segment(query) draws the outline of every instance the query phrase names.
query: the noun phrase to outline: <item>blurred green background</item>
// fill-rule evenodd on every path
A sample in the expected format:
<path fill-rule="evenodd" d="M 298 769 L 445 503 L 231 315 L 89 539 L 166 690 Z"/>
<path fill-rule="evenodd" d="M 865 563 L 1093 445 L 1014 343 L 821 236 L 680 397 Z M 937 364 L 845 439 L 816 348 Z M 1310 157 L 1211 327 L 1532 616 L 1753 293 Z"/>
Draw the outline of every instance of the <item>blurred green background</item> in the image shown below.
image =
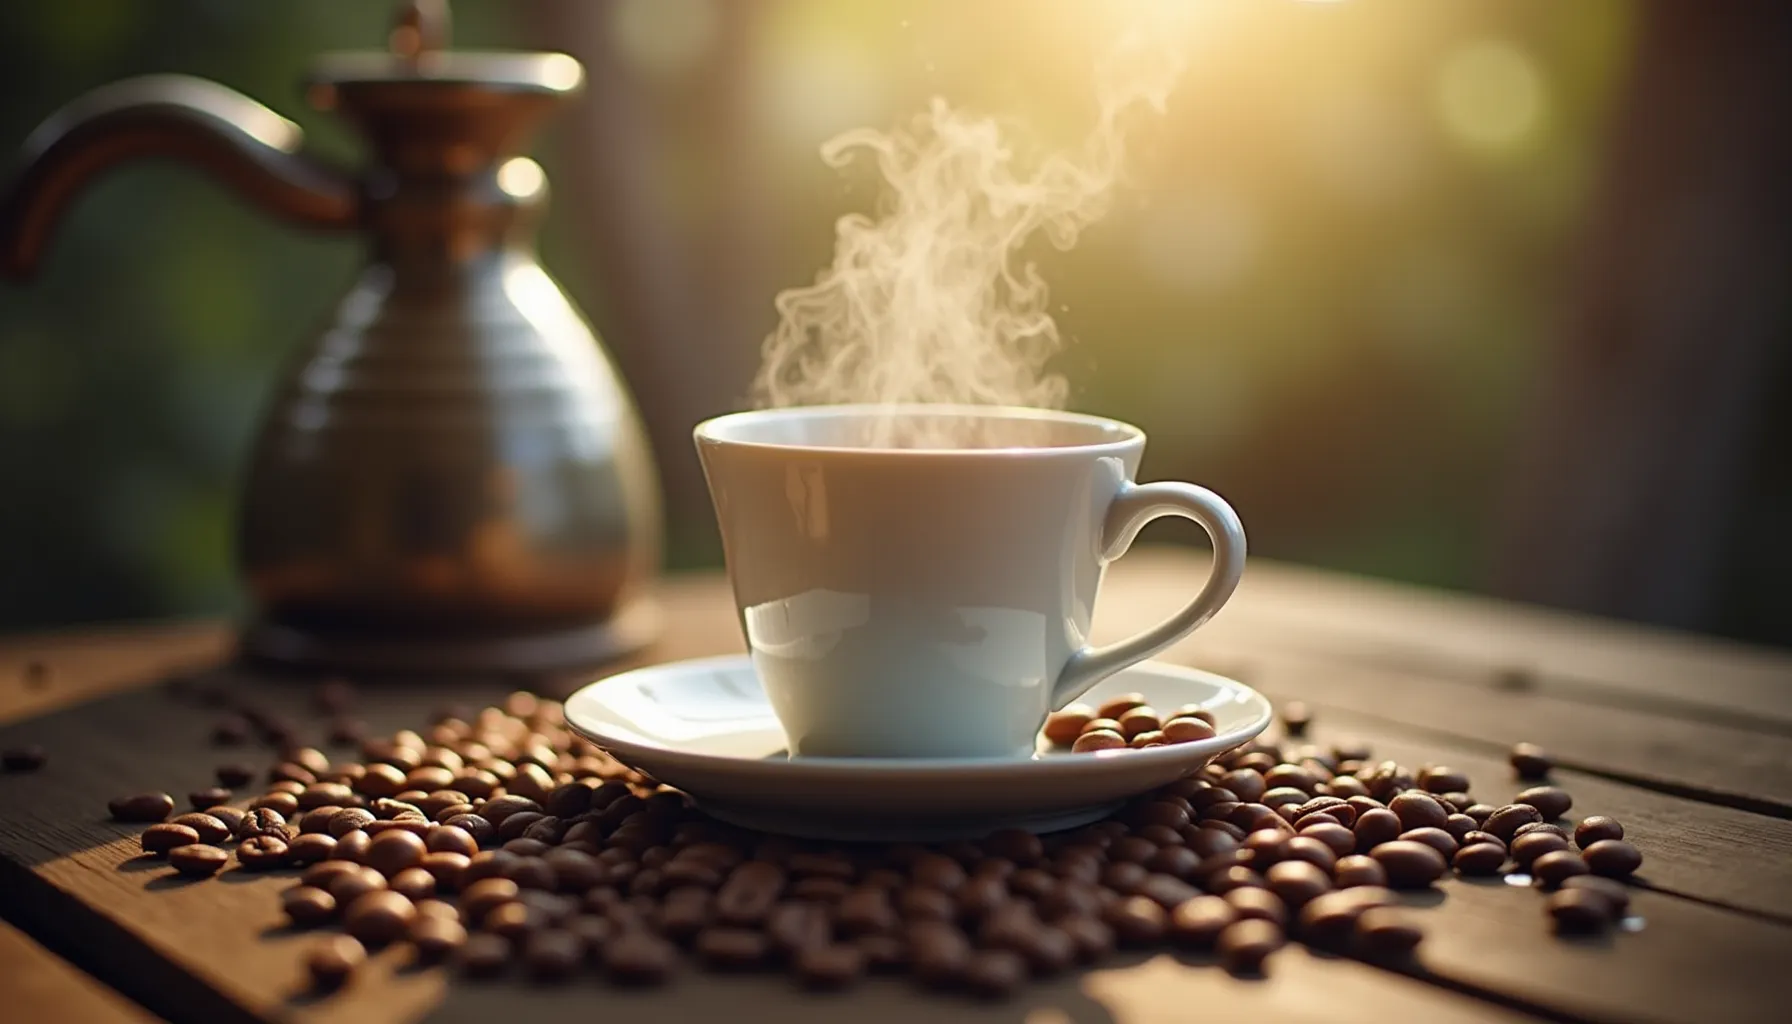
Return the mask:
<path fill-rule="evenodd" d="M 1073 407 L 1129 418 L 1152 435 L 1144 475 L 1206 482 L 1238 503 L 1258 554 L 1464 590 L 1485 585 L 1500 495 L 1532 382 L 1561 316 L 1576 233 L 1585 216 L 1633 38 L 1634 6 L 1621 0 L 1467 2 L 1189 3 L 1188 67 L 1164 115 L 1136 120 L 1126 185 L 1073 252 L 1037 254 L 1058 303 Z M 543 233 L 544 260 L 591 317 L 637 391 L 668 475 L 671 565 L 715 564 L 718 553 L 685 432 L 696 418 L 741 404 L 778 288 L 809 281 L 828 260 L 834 218 L 872 203 L 875 181 L 822 166 L 818 144 L 846 127 L 894 125 L 934 95 L 1005 118 L 1020 136 L 1051 144 L 1079 138 L 1094 111 L 1088 64 L 1130 5 L 1048 0 L 1037 3 L 635 0 L 581 4 L 456 2 L 455 45 L 568 48 L 592 65 L 592 101 L 564 113 L 539 146 L 558 204 Z M 307 236 L 274 224 L 181 168 L 140 165 L 111 176 L 77 205 L 37 282 L 0 285 L 0 630 L 82 621 L 220 612 L 239 602 L 229 563 L 233 497 L 254 418 L 287 352 L 327 318 L 359 261 L 356 238 Z M 302 123 L 319 152 L 351 162 L 358 150 L 342 127 L 303 106 L 297 85 L 313 52 L 383 46 L 390 6 L 363 1 L 62 0 L 0 6 L 0 143 L 11 149 L 55 106 L 94 86 L 137 72 L 178 71 L 219 79 Z M 611 184 L 592 170 L 626 159 L 642 182 L 636 231 L 601 233 L 579 212 Z M 642 303 L 616 265 L 647 267 L 657 288 L 703 314 L 674 332 L 626 310 Z"/>

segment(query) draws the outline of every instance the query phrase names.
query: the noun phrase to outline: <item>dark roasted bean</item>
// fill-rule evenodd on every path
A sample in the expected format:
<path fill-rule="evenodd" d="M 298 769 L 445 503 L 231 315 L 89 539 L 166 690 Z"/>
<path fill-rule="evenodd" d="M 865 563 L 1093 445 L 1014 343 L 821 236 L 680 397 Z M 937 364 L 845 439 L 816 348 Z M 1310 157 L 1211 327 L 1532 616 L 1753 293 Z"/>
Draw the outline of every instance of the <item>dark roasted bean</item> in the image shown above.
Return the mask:
<path fill-rule="evenodd" d="M 1296 835 L 1281 843 L 1279 860 L 1304 860 L 1329 873 L 1336 863 L 1337 856 L 1328 845 L 1313 837 Z"/>
<path fill-rule="evenodd" d="M 443 824 L 464 830 L 480 845 L 494 841 L 496 837 L 496 830 L 489 820 L 479 814 L 467 814 L 448 818 Z"/>
<path fill-rule="evenodd" d="M 1591 844 L 1582 851 L 1582 856 L 1588 868 L 1592 873 L 1610 878 L 1628 878 L 1642 863 L 1642 853 L 1632 844 L 1622 839 L 1604 839 Z"/>
<path fill-rule="evenodd" d="M 325 831 L 339 839 L 350 831 L 362 830 L 376 821 L 376 816 L 370 811 L 364 808 L 348 808 L 339 811 L 328 819 Z"/>
<path fill-rule="evenodd" d="M 1528 804 L 1509 804 L 1497 810 L 1483 822 L 1481 830 L 1492 834 L 1509 844 L 1519 826 L 1543 820 L 1538 809 Z"/>
<path fill-rule="evenodd" d="M 1215 948 L 1227 970 L 1239 973 L 1254 973 L 1260 971 L 1268 957 L 1283 945 L 1285 940 L 1282 929 L 1270 921 L 1254 919 L 1243 919 L 1227 927 L 1216 940 Z"/>
<path fill-rule="evenodd" d="M 385 878 L 371 869 L 357 866 L 352 872 L 346 872 L 328 880 L 327 889 L 335 899 L 339 907 L 346 907 L 352 904 L 365 894 L 386 888 Z"/>
<path fill-rule="evenodd" d="M 336 900 L 328 891 L 315 887 L 302 885 L 285 891 L 281 896 L 283 909 L 295 927 L 308 928 L 324 924 L 335 916 L 337 908 Z"/>
<path fill-rule="evenodd" d="M 1415 829 L 1402 833 L 1398 839 L 1422 843 L 1436 849 L 1447 860 L 1457 852 L 1459 845 L 1455 839 L 1443 829 L 1429 827 Z"/>
<path fill-rule="evenodd" d="M 42 747 L 33 745 L 10 748 L 0 752 L 0 769 L 9 772 L 30 772 L 38 770 L 46 763 L 47 755 Z"/>
<path fill-rule="evenodd" d="M 337 838 L 337 843 L 331 854 L 332 859 L 349 860 L 359 864 L 371 845 L 371 836 L 359 830 L 349 832 Z"/>
<path fill-rule="evenodd" d="M 1103 912 L 1103 921 L 1113 929 L 1118 940 L 1124 945 L 1141 946 L 1153 944 L 1161 939 L 1167 928 L 1167 913 L 1158 902 L 1142 896 L 1131 896 L 1116 902 Z"/>
<path fill-rule="evenodd" d="M 1373 857 L 1365 855 L 1351 855 L 1339 859 L 1333 870 L 1333 881 L 1338 888 L 1347 888 L 1363 886 L 1381 887 L 1387 885 L 1387 876 L 1380 864 Z"/>
<path fill-rule="evenodd" d="M 1584 849 L 1602 840 L 1618 840 L 1624 837 L 1624 827 L 1614 818 L 1596 815 L 1585 819 L 1577 825 L 1574 831 L 1574 840 L 1577 846 Z"/>
<path fill-rule="evenodd" d="M 1524 870 L 1529 870 L 1534 861 L 1545 854 L 1556 851 L 1569 849 L 1569 843 L 1559 835 L 1547 832 L 1535 832 L 1515 837 L 1509 848 L 1509 856 Z"/>
<path fill-rule="evenodd" d="M 1384 903 L 1392 896 L 1387 890 L 1370 887 L 1362 887 L 1336 891 L 1317 897 L 1302 908 L 1298 917 L 1299 933 L 1305 941 L 1327 948 L 1341 948 L 1352 935 L 1356 919 L 1368 908 Z"/>
<path fill-rule="evenodd" d="M 1436 828 L 1441 830 L 1447 825 L 1450 812 L 1434 797 L 1429 794 L 1416 791 L 1407 791 L 1394 796 L 1389 802 L 1388 807 L 1400 820 L 1403 832 L 1421 828 Z"/>
<path fill-rule="evenodd" d="M 1239 918 L 1256 918 L 1271 921 L 1279 925 L 1285 924 L 1288 916 L 1288 905 L 1278 896 L 1266 888 L 1240 887 L 1227 892 L 1223 898 L 1234 910 Z"/>
<path fill-rule="evenodd" d="M 1506 859 L 1506 850 L 1489 843 L 1471 843 L 1460 848 L 1453 859 L 1453 865 L 1463 876 L 1482 877 L 1496 875 Z"/>
<path fill-rule="evenodd" d="M 605 946 L 603 957 L 605 970 L 612 980 L 622 984 L 645 985 L 662 983 L 670 974 L 676 962 L 677 954 L 675 948 L 663 939 L 646 932 L 632 931 L 616 936 Z"/>
<path fill-rule="evenodd" d="M 411 832 L 399 830 L 381 832 L 371 838 L 367 851 L 360 862 L 378 871 L 389 879 L 398 873 L 419 863 L 426 852 L 424 841 Z"/>
<path fill-rule="evenodd" d="M 1470 782 L 1465 774 L 1449 768 L 1438 766 L 1421 773 L 1417 780 L 1421 789 L 1432 794 L 1443 794 L 1462 793 L 1470 788 Z"/>
<path fill-rule="evenodd" d="M 283 818 L 295 814 L 298 808 L 296 796 L 291 793 L 283 791 L 271 791 L 252 800 L 250 804 L 250 810 L 270 810 L 280 814 Z"/>
<path fill-rule="evenodd" d="M 287 840 L 271 834 L 258 834 L 242 840 L 236 849 L 236 857 L 239 865 L 243 870 L 254 871 L 268 870 L 285 865 L 288 848 Z"/>
<path fill-rule="evenodd" d="M 1566 934 L 1584 934 L 1600 932 L 1613 921 L 1613 905 L 1603 896 L 1590 890 L 1565 888 L 1551 894 L 1546 904 L 1546 911 L 1551 917 L 1558 932 Z"/>
<path fill-rule="evenodd" d="M 1429 886 L 1444 874 L 1449 864 L 1435 848 L 1422 843 L 1406 840 L 1396 840 L 1376 847 L 1370 854 L 1382 867 L 1387 874 L 1389 886 L 1393 888 L 1423 888 Z"/>
<path fill-rule="evenodd" d="M 857 945 L 828 943 L 810 946 L 799 951 L 793 961 L 795 972 L 804 985 L 813 989 L 832 990 L 848 987 L 863 977 L 866 969 L 864 952 Z"/>
<path fill-rule="evenodd" d="M 168 862 L 180 875 L 191 877 L 205 877 L 216 874 L 227 863 L 229 856 L 227 852 L 217 847 L 203 844 L 193 844 L 173 848 L 168 853 Z"/>
<path fill-rule="evenodd" d="M 188 797 L 189 805 L 196 811 L 227 802 L 232 798 L 232 792 L 228 789 L 221 787 L 209 787 L 189 792 Z"/>
<path fill-rule="evenodd" d="M 458 954 L 456 961 L 461 972 L 469 977 L 488 978 L 501 974 L 510 963 L 511 943 L 505 937 L 491 933 L 476 933 L 467 937 Z"/>
<path fill-rule="evenodd" d="M 146 793 L 137 795 L 117 798 L 109 802 L 109 810 L 112 818 L 117 821 L 135 823 L 155 823 L 164 821 L 173 810 L 175 805 L 174 799 L 166 793 Z"/>
<path fill-rule="evenodd" d="M 1572 838 L 1568 831 L 1560 826 L 1552 823 L 1535 822 L 1519 826 L 1513 833 L 1514 840 L 1528 834 L 1539 832 L 1544 832 L 1555 835 L 1565 840 Z"/>
<path fill-rule="evenodd" d="M 151 826 L 140 835 L 140 846 L 144 853 L 159 856 L 166 854 L 175 848 L 201 842 L 200 836 L 196 829 L 183 824 L 169 823 L 158 823 Z"/>
<path fill-rule="evenodd" d="M 339 935 L 331 937 L 308 952 L 305 963 L 313 983 L 317 988 L 327 990 L 338 988 L 347 981 L 366 959 L 365 947 L 351 936 Z"/>
<path fill-rule="evenodd" d="M 540 982 L 558 982 L 569 978 L 583 961 L 585 953 L 584 943 L 576 934 L 560 929 L 546 929 L 527 937 L 522 949 L 523 962 L 531 978 Z"/>
<path fill-rule="evenodd" d="M 1264 875 L 1268 890 L 1289 907 L 1297 908 L 1332 889 L 1332 881 L 1327 871 L 1305 860 L 1289 859 L 1271 866 Z M 1227 895 L 1236 895 L 1239 889 Z"/>
<path fill-rule="evenodd" d="M 1239 918 L 1238 911 L 1225 898 L 1202 894 L 1177 906 L 1170 914 L 1169 933 L 1172 939 L 1181 944 L 1198 948 L 1210 948 L 1223 930 Z"/>
<path fill-rule="evenodd" d="M 309 866 L 301 875 L 301 884 L 327 889 L 336 878 L 362 870 L 359 865 L 339 860 L 326 860 Z"/>
<path fill-rule="evenodd" d="M 1521 791 L 1512 802 L 1516 804 L 1527 804 L 1538 809 L 1544 821 L 1553 821 L 1563 816 L 1572 807 L 1572 798 L 1565 790 L 1552 786 L 1542 786 Z"/>
<path fill-rule="evenodd" d="M 1561 883 L 1561 889 L 1579 889 L 1596 893 L 1607 899 L 1612 905 L 1614 919 L 1621 919 L 1628 909 L 1630 898 L 1629 890 L 1622 882 L 1592 874 L 1570 877 Z"/>
<path fill-rule="evenodd" d="M 696 938 L 694 950 L 699 959 L 709 968 L 727 970 L 747 969 L 762 965 L 770 954 L 770 943 L 764 933 L 752 929 L 728 927 L 710 927 L 702 931 Z"/>
<path fill-rule="evenodd" d="M 1509 759 L 1519 778 L 1527 780 L 1540 780 L 1546 778 L 1554 765 L 1553 758 L 1539 746 L 1528 743 L 1520 743 L 1513 746 Z"/>
<path fill-rule="evenodd" d="M 1589 869 L 1580 856 L 1570 850 L 1559 849 L 1539 856 L 1531 865 L 1530 872 L 1539 884 L 1545 888 L 1555 888 L 1571 877 L 1587 873 Z"/>
<path fill-rule="evenodd" d="M 1391 959 L 1408 956 L 1423 940 L 1423 931 L 1401 910 L 1391 907 L 1372 907 L 1363 911 L 1355 923 L 1355 935 L 1358 948 L 1372 957 Z"/>
<path fill-rule="evenodd" d="M 1453 813 L 1448 818 L 1444 830 L 1460 845 L 1464 837 L 1470 833 L 1478 830 L 1478 824 L 1474 819 L 1463 813 Z"/>
<path fill-rule="evenodd" d="M 968 992 L 984 998 L 1000 998 L 1013 992 L 1025 978 L 1027 973 L 1027 962 L 1017 953 L 1002 948 L 975 952 L 965 961 L 959 974 L 959 980 Z"/>
<path fill-rule="evenodd" d="M 1401 820 L 1393 811 L 1385 809 L 1371 809 L 1359 815 L 1353 830 L 1356 840 L 1356 850 L 1360 853 L 1368 853 L 1381 844 L 1395 840 L 1404 829 Z"/>
<path fill-rule="evenodd" d="M 421 867 L 411 867 L 398 872 L 389 879 L 388 885 L 391 890 L 414 902 L 432 897 L 437 891 L 436 877 L 429 871 Z"/>
<path fill-rule="evenodd" d="M 316 833 L 299 835 L 288 842 L 287 853 L 287 864 L 291 866 L 305 866 L 330 859 L 334 853 L 338 841 L 330 836 Z"/>

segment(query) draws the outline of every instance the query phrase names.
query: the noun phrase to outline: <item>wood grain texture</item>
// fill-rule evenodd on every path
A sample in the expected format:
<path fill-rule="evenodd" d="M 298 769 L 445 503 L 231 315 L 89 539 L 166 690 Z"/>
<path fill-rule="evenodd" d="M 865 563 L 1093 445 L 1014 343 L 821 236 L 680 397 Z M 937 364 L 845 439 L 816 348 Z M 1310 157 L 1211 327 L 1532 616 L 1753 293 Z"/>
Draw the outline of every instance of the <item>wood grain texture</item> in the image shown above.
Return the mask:
<path fill-rule="evenodd" d="M 0 921 L 0 979 L 4 979 L 4 1002 L 0 1017 L 21 1022 L 78 1022 L 82 1024 L 150 1024 L 159 1019 L 48 951 L 10 925 Z"/>

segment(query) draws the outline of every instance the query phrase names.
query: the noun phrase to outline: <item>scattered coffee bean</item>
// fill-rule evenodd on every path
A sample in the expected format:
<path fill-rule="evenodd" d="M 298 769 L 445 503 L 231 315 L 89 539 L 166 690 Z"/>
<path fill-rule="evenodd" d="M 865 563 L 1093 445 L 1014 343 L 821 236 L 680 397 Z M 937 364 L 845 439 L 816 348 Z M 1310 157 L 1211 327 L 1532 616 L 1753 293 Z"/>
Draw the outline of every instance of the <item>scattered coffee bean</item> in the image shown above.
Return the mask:
<path fill-rule="evenodd" d="M 1389 886 L 1396 889 L 1425 888 L 1437 880 L 1447 871 L 1448 863 L 1440 852 L 1429 845 L 1408 840 L 1395 840 L 1376 847 L 1370 854 L 1382 867 L 1386 873 Z"/>
<path fill-rule="evenodd" d="M 1097 707 L 1096 718 L 1116 720 L 1124 713 L 1137 707 L 1145 706 L 1147 702 L 1144 696 L 1139 693 L 1126 693 L 1107 699 Z"/>
<path fill-rule="evenodd" d="M 331 854 L 331 858 L 360 863 L 371 845 L 371 837 L 366 832 L 355 830 L 336 838 L 336 845 Z"/>
<path fill-rule="evenodd" d="M 308 928 L 326 923 L 335 916 L 337 908 L 336 900 L 328 891 L 314 887 L 302 885 L 285 891 L 282 895 L 282 907 L 295 927 Z"/>
<path fill-rule="evenodd" d="M 175 848 L 200 842 L 200 836 L 195 829 L 184 824 L 168 823 L 158 823 L 151 826 L 143 832 L 140 838 L 141 849 L 148 854 L 159 856 L 166 854 Z"/>
<path fill-rule="evenodd" d="M 1417 779 L 1420 788 L 1429 793 L 1438 795 L 1459 794 L 1465 793 L 1471 786 L 1465 774 L 1450 768 L 1439 766 L 1421 772 Z"/>
<path fill-rule="evenodd" d="M 1373 907 L 1363 911 L 1356 921 L 1355 930 L 1357 946 L 1372 957 L 1395 958 L 1410 954 L 1423 939 L 1423 933 L 1403 911 L 1392 907 Z"/>
<path fill-rule="evenodd" d="M 396 891 L 384 889 L 362 894 L 347 905 L 344 914 L 344 931 L 370 946 L 381 946 L 401 938 L 408 930 L 415 915 L 415 907 L 412 901 Z"/>
<path fill-rule="evenodd" d="M 437 879 L 431 872 L 421 867 L 411 867 L 398 872 L 388 880 L 388 888 L 414 902 L 429 898 L 437 892 Z"/>
<path fill-rule="evenodd" d="M 211 815 L 199 812 L 193 812 L 176 816 L 171 820 L 170 824 L 183 826 L 192 829 L 198 837 L 199 842 L 210 844 L 221 843 L 231 837 L 231 829 L 222 821 Z"/>
<path fill-rule="evenodd" d="M 1170 914 L 1169 933 L 1173 941 L 1196 948 L 1210 948 L 1223 930 L 1237 920 L 1239 915 L 1235 907 L 1224 898 L 1211 895 L 1201 895 L 1179 904 Z"/>
<path fill-rule="evenodd" d="M 1353 855 L 1340 858 L 1333 869 L 1333 879 L 1336 886 L 1341 889 L 1362 886 L 1382 887 L 1387 885 L 1387 876 L 1381 865 L 1373 857 L 1365 855 Z"/>
<path fill-rule="evenodd" d="M 413 867 L 419 863 L 426 852 L 424 841 L 412 832 L 400 830 L 383 831 L 372 837 L 367 851 L 360 860 L 365 865 L 379 871 L 389 879 L 405 869 Z"/>
<path fill-rule="evenodd" d="M 1541 832 L 1555 835 L 1566 841 L 1571 837 L 1566 830 L 1556 824 L 1545 822 L 1535 822 L 1522 825 L 1513 832 L 1513 841 L 1526 835 Z"/>
<path fill-rule="evenodd" d="M 1550 822 L 1562 817 L 1572 805 L 1572 798 L 1566 791 L 1554 786 L 1541 786 L 1522 791 L 1514 798 L 1513 803 L 1530 805 L 1538 809 L 1543 821 Z"/>
<path fill-rule="evenodd" d="M 1615 840 L 1622 839 L 1624 835 L 1624 828 L 1616 819 L 1606 816 L 1590 816 L 1578 824 L 1573 832 L 1576 845 L 1583 849 L 1603 840 Z"/>
<path fill-rule="evenodd" d="M 1509 759 L 1519 778 L 1527 780 L 1541 780 L 1547 777 L 1554 765 L 1553 758 L 1539 746 L 1528 743 L 1519 743 L 1513 747 Z"/>
<path fill-rule="evenodd" d="M 1283 903 L 1297 909 L 1306 903 L 1332 889 L 1333 883 L 1327 872 L 1320 867 L 1303 860 L 1285 860 L 1269 867 L 1264 876 L 1269 891 Z M 1234 890 L 1229 897 L 1248 890 Z"/>
<path fill-rule="evenodd" d="M 1447 860 L 1457 852 L 1459 845 L 1449 833 L 1440 828 L 1427 827 L 1414 829 L 1402 833 L 1398 838 L 1402 840 L 1422 843 L 1433 848 Z"/>
<path fill-rule="evenodd" d="M 213 726 L 211 737 L 213 743 L 220 746 L 234 746 L 243 744 L 248 740 L 251 728 L 247 720 L 238 715 L 226 715 L 218 720 Z"/>
<path fill-rule="evenodd" d="M 1546 889 L 1552 889 L 1557 887 L 1569 878 L 1587 873 L 1589 869 L 1586 863 L 1572 851 L 1565 849 L 1559 849 L 1539 856 L 1531 865 L 1530 872 L 1535 880 Z"/>
<path fill-rule="evenodd" d="M 230 790 L 222 787 L 210 787 L 189 792 L 187 796 L 189 806 L 195 810 L 203 810 L 209 807 L 228 802 L 234 796 Z"/>
<path fill-rule="evenodd" d="M 1515 837 L 1509 848 L 1509 854 L 1521 869 L 1528 871 L 1536 860 L 1545 854 L 1569 848 L 1569 843 L 1559 835 L 1548 832 L 1533 832 Z"/>
<path fill-rule="evenodd" d="M 1225 929 L 1216 941 L 1215 948 L 1226 968 L 1237 973 L 1255 973 L 1261 971 L 1267 958 L 1284 944 L 1285 938 L 1281 928 L 1269 921 L 1254 919 L 1241 919 Z"/>
<path fill-rule="evenodd" d="M 1167 930 L 1167 913 L 1158 902 L 1142 896 L 1132 896 L 1113 903 L 1103 914 L 1103 920 L 1113 931 L 1122 945 L 1141 946 L 1152 944 L 1160 940 Z"/>
<path fill-rule="evenodd" d="M 1453 860 L 1453 865 L 1462 875 L 1472 877 L 1485 877 L 1497 874 L 1506 861 L 1506 851 L 1502 847 L 1487 843 L 1471 843 L 1458 850 Z"/>
<path fill-rule="evenodd" d="M 1610 878 L 1626 878 L 1635 872 L 1642 862 L 1642 854 L 1632 843 L 1619 839 L 1603 839 L 1588 845 L 1581 853 L 1588 869 L 1595 874 Z"/>
<path fill-rule="evenodd" d="M 1499 808 L 1482 823 L 1482 830 L 1510 843 L 1517 829 L 1523 825 L 1542 821 L 1541 811 L 1531 805 L 1514 803 Z"/>
<path fill-rule="evenodd" d="M 1356 820 L 1353 832 L 1356 838 L 1356 848 L 1359 853 L 1369 853 L 1382 844 L 1393 841 L 1405 830 L 1399 817 L 1391 810 L 1377 808 L 1362 812 Z"/>
<path fill-rule="evenodd" d="M 468 936 L 462 945 L 456 958 L 457 966 L 464 975 L 476 978 L 491 978 L 503 972 L 509 964 L 511 948 L 511 943 L 502 936 L 491 933 L 476 933 Z"/>
<path fill-rule="evenodd" d="M 1292 738 L 1304 737 L 1312 719 L 1311 711 L 1303 701 L 1287 701 L 1280 710 L 1280 717 L 1285 734 Z"/>
<path fill-rule="evenodd" d="M 147 793 L 117 798 L 109 802 L 109 812 L 114 821 L 133 823 L 156 823 L 164 821 L 173 810 L 175 805 L 174 799 L 166 793 Z"/>
<path fill-rule="evenodd" d="M 550 982 L 562 981 L 570 977 L 583 961 L 585 950 L 583 940 L 571 932 L 559 929 L 547 929 L 529 936 L 523 946 L 522 957 L 529 974 L 535 981 Z"/>
<path fill-rule="evenodd" d="M 353 904 L 361 897 L 369 893 L 383 890 L 387 883 L 383 876 L 369 868 L 357 866 L 351 871 L 340 874 L 328 881 L 327 888 L 340 907 L 347 907 Z"/>
<path fill-rule="evenodd" d="M 200 844 L 193 844 L 172 848 L 167 855 L 169 863 L 179 874 L 189 877 L 206 877 L 216 874 L 228 861 L 229 855 L 226 851 L 215 846 Z"/>
<path fill-rule="evenodd" d="M 604 949 L 603 963 L 608 976 L 619 983 L 634 985 L 648 985 L 662 983 L 670 974 L 676 962 L 677 954 L 675 948 L 663 939 L 646 932 L 628 931 L 614 938 Z"/>
<path fill-rule="evenodd" d="M 233 836 L 241 841 L 258 836 L 269 836 L 284 839 L 288 834 L 285 818 L 281 813 L 270 808 L 253 808 L 244 813 L 233 828 Z"/>
<path fill-rule="evenodd" d="M 1589 934 L 1601 931 L 1613 921 L 1613 909 L 1611 903 L 1601 894 L 1585 889 L 1565 888 L 1551 894 L 1546 903 L 1546 911 L 1552 919 L 1557 931 L 1566 934 Z"/>
<path fill-rule="evenodd" d="M 0 752 L 0 768 L 7 772 L 30 772 L 38 770 L 46 763 L 47 756 L 43 748 L 38 746 L 26 746 L 6 749 Z"/>
<path fill-rule="evenodd" d="M 307 955 L 306 966 L 314 984 L 321 989 L 330 990 L 341 987 L 366 960 L 366 951 L 362 944 L 350 936 L 341 935 L 330 938 L 311 950 Z"/>
<path fill-rule="evenodd" d="M 865 954 L 855 945 L 840 943 L 822 943 L 809 946 L 798 951 L 793 962 L 797 976 L 807 986 L 815 989 L 832 990 L 847 987 L 860 979 L 866 971 Z"/>
<path fill-rule="evenodd" d="M 468 942 L 468 933 L 456 917 L 423 912 L 423 904 L 418 904 L 417 913 L 412 920 L 406 936 L 423 962 L 435 962 L 451 957 Z M 437 902 L 437 906 L 444 907 L 449 915 L 454 913 L 452 906 Z"/>
<path fill-rule="evenodd" d="M 1624 884 L 1615 880 L 1592 874 L 1570 877 L 1561 883 L 1561 888 L 1565 890 L 1574 889 L 1594 892 L 1605 898 L 1612 906 L 1612 918 L 1621 919 L 1628 910 L 1630 899 L 1630 892 Z"/>
<path fill-rule="evenodd" d="M 1044 734 L 1052 743 L 1062 746 L 1071 745 L 1086 725 L 1096 717 L 1094 709 L 1085 704 L 1074 703 L 1048 716 L 1044 728 Z"/>
<path fill-rule="evenodd" d="M 1163 724 L 1161 733 L 1167 743 L 1176 744 L 1205 741 L 1218 735 L 1214 725 L 1200 718 L 1189 717 L 1171 718 Z"/>
<path fill-rule="evenodd" d="M 1117 731 L 1104 729 L 1097 729 L 1079 735 L 1072 745 L 1072 751 L 1080 753 L 1127 748 L 1128 743 L 1123 734 Z"/>
<path fill-rule="evenodd" d="M 239 866 L 244 870 L 253 871 L 268 870 L 285 865 L 288 845 L 285 839 L 269 834 L 258 834 L 242 840 L 236 848 L 236 855 Z"/>

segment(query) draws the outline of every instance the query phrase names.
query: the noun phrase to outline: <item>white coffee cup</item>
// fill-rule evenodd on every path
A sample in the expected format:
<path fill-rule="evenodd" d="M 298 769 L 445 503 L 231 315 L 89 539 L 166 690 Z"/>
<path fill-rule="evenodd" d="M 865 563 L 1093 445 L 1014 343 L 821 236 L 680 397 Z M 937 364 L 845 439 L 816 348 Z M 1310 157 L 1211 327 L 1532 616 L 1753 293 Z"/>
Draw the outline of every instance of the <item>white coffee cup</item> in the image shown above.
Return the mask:
<path fill-rule="evenodd" d="M 1208 620 L 1232 595 L 1242 575 L 1247 544 L 1235 511 L 1210 490 L 1180 482 L 1133 483 L 1146 438 L 1136 426 L 1094 416 L 1019 408 L 930 405 L 788 407 L 726 415 L 698 425 L 694 435 L 717 513 L 729 574 L 752 660 L 793 755 L 884 757 L 1030 757 L 1045 717 L 1112 673 L 1164 650 Z M 1213 565 L 1198 594 L 1174 616 L 1134 637 L 1099 648 L 1086 643 L 1103 567 L 1126 551 L 1144 524 L 1168 514 L 1199 522 L 1213 540 Z M 870 446 L 880 436 L 916 444 L 911 447 Z"/>

